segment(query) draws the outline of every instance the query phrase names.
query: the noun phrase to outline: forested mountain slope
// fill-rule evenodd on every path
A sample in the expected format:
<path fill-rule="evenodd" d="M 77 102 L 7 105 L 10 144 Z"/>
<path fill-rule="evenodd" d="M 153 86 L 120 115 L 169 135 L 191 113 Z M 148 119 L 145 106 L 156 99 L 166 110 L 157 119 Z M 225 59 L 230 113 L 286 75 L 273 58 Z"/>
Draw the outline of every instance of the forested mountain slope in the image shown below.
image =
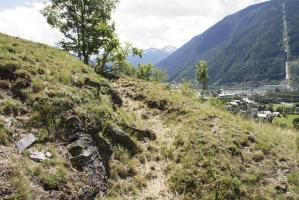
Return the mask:
<path fill-rule="evenodd" d="M 236 82 L 248 82 L 253 83 L 270 82 L 272 81 L 277 82 L 282 81 L 285 77 L 285 63 L 286 59 L 283 47 L 282 0 L 272 0 L 266 2 L 251 6 L 232 15 L 228 16 L 205 32 L 193 38 L 193 39 L 164 60 L 159 63 L 158 66 L 168 71 L 171 80 L 180 80 L 184 78 L 190 79 L 194 79 L 195 69 L 194 65 L 201 59 L 206 59 L 209 64 L 209 71 L 210 83 L 217 84 L 228 84 Z M 297 38 L 299 24 L 297 11 L 299 10 L 299 2 L 295 0 L 286 0 L 286 5 L 287 18 L 289 25 L 289 32 L 291 50 L 294 57 L 298 57 L 298 50 L 299 46 Z"/>

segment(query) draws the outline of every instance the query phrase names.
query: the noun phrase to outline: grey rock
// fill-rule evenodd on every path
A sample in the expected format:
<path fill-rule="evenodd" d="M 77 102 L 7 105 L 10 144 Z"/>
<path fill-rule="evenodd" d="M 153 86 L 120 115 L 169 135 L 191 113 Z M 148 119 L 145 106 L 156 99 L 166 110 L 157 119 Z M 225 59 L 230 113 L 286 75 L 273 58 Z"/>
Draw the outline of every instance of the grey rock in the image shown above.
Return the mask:
<path fill-rule="evenodd" d="M 67 147 L 70 154 L 70 161 L 73 167 L 85 174 L 86 181 L 87 181 L 85 186 L 81 188 L 81 190 L 78 196 L 79 199 L 88 200 L 93 199 L 97 196 L 103 196 L 108 187 L 109 166 L 108 164 L 111 154 L 111 149 L 108 143 L 104 139 L 100 137 L 97 131 L 92 131 L 87 128 L 89 127 L 84 127 L 80 120 L 77 116 L 72 116 L 66 121 L 65 132 L 65 139 L 70 143 Z"/>
<path fill-rule="evenodd" d="M 132 130 L 132 131 L 136 136 L 138 140 L 142 140 L 143 141 L 147 139 L 151 140 L 155 140 L 157 139 L 156 136 L 155 132 L 152 131 L 148 129 L 141 129 L 134 126 L 128 126 L 128 128 Z"/>
<path fill-rule="evenodd" d="M 70 158 L 70 160 L 73 166 L 79 170 L 82 171 L 85 166 L 90 162 L 88 161 L 91 161 L 93 156 L 96 155 L 95 152 L 96 150 L 94 148 L 90 147 L 90 148 L 83 151 L 83 153 L 77 156 L 73 157 Z"/>
<path fill-rule="evenodd" d="M 98 88 L 99 91 L 101 88 L 105 88 L 108 90 L 106 90 L 107 92 L 111 97 L 113 104 L 119 106 L 120 108 L 123 104 L 123 102 L 120 96 L 120 95 L 117 91 L 113 89 L 107 84 L 103 82 L 98 82 L 88 79 L 86 79 L 84 84 L 89 86 L 92 87 Z"/>
<path fill-rule="evenodd" d="M 82 152 L 83 154 L 83 150 L 86 149 L 91 142 L 91 141 L 85 138 L 82 138 L 74 142 L 67 146 L 68 150 L 71 154 L 73 156 L 77 156 L 81 154 Z"/>
<path fill-rule="evenodd" d="M 147 101 L 147 104 L 149 108 L 152 108 L 157 109 L 162 111 L 166 110 L 168 103 L 166 100 L 154 101 L 155 100 L 151 100 Z"/>
<path fill-rule="evenodd" d="M 288 188 L 288 187 L 286 183 L 278 183 L 275 185 L 275 189 L 279 191 L 287 192 Z"/>
<path fill-rule="evenodd" d="M 27 135 L 20 140 L 16 142 L 16 145 L 19 150 L 20 151 L 22 152 L 23 151 L 35 142 L 37 139 L 33 134 L 29 134 Z"/>
<path fill-rule="evenodd" d="M 109 95 L 110 94 L 113 104 L 119 106 L 117 107 L 121 107 L 123 105 L 123 101 L 120 96 L 120 95 L 117 91 L 110 88 L 108 91 Z"/>
<path fill-rule="evenodd" d="M 100 134 L 92 134 L 91 136 L 93 140 L 93 141 L 97 147 L 99 152 L 100 153 L 104 160 L 109 160 L 111 156 L 112 152 L 110 145 L 102 138 L 98 135 Z"/>
<path fill-rule="evenodd" d="M 114 142 L 120 144 L 129 150 L 133 152 L 137 151 L 138 148 L 134 141 L 122 130 L 118 127 L 114 127 L 110 125 L 110 126 L 107 127 L 107 133 L 109 138 Z"/>
<path fill-rule="evenodd" d="M 84 133 L 85 132 L 81 126 L 82 123 L 81 123 L 80 119 L 76 116 L 72 116 L 68 118 L 65 124 L 65 130 L 64 135 L 65 139 L 69 141 L 73 141 L 79 138 L 80 133 Z"/>

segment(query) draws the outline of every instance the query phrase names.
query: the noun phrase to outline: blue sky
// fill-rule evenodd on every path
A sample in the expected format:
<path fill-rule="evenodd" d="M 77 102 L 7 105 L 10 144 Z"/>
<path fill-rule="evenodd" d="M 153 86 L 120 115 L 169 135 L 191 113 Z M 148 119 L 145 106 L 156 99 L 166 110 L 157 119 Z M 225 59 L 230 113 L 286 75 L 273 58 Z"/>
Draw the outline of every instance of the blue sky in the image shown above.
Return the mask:
<path fill-rule="evenodd" d="M 266 1 L 264 0 L 120 0 L 120 4 L 118 5 L 113 17 L 116 24 L 116 30 L 122 42 L 130 42 L 140 48 L 162 48 L 168 45 L 179 47 L 188 41 L 193 37 L 201 33 L 226 16 L 236 12 L 250 5 Z M 55 46 L 59 40 L 63 38 L 62 34 L 50 27 L 39 11 L 45 7 L 45 2 L 50 0 L 0 0 L 0 32 Z"/>

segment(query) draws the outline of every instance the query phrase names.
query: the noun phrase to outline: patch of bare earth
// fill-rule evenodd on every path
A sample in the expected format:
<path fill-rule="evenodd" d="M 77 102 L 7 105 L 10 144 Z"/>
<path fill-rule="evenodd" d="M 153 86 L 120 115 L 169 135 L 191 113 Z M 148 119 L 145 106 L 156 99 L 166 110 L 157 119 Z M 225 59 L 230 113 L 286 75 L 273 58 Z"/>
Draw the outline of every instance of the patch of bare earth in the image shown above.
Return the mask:
<path fill-rule="evenodd" d="M 137 192 L 137 194 L 132 197 L 130 195 L 122 198 L 129 199 L 144 199 L 149 200 L 153 199 L 157 200 L 161 199 L 166 200 L 170 200 L 177 199 L 176 195 L 169 189 L 167 182 L 167 175 L 165 172 L 167 165 L 167 161 L 161 154 L 162 148 L 160 147 L 170 145 L 173 141 L 173 137 L 171 134 L 171 128 L 167 126 L 160 115 L 158 111 L 149 108 L 142 101 L 138 99 L 138 93 L 137 95 L 138 88 L 136 88 L 135 84 L 129 82 L 129 81 L 120 79 L 114 84 L 115 90 L 116 88 L 121 95 L 124 102 L 123 109 L 128 113 L 133 113 L 136 119 L 136 122 L 139 127 L 145 129 L 149 129 L 155 132 L 157 137 L 156 141 L 146 141 L 141 144 L 143 151 L 144 155 L 151 155 L 146 157 L 146 161 L 142 164 L 139 170 L 143 175 L 148 177 L 147 186 Z"/>

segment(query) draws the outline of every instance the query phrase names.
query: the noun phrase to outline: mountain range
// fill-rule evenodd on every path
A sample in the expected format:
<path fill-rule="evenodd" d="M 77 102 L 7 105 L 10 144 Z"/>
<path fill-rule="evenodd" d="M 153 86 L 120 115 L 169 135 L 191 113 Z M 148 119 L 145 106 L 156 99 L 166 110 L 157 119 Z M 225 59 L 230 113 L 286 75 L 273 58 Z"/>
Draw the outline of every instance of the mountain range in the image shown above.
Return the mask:
<path fill-rule="evenodd" d="M 155 65 L 164 59 L 171 54 L 176 50 L 176 47 L 171 46 L 167 46 L 161 49 L 153 48 L 151 48 L 144 50 L 143 49 L 143 53 L 142 58 L 138 58 L 140 57 L 130 55 L 128 58 L 128 60 L 132 65 L 137 66 L 138 66 L 139 63 L 144 64 L 150 64 Z"/>
<path fill-rule="evenodd" d="M 285 2 L 285 11 L 287 20 L 290 51 L 291 59 L 295 60 L 299 58 L 299 0 L 272 0 L 250 6 L 234 14 L 228 16 L 201 34 L 197 35 L 187 43 L 156 65 L 167 71 L 171 81 L 179 81 L 183 79 L 195 80 L 195 64 L 202 59 L 207 60 L 209 65 L 209 79 L 210 84 L 219 85 L 226 85 L 243 82 L 250 83 L 262 83 L 267 82 L 278 83 L 285 79 L 286 75 L 285 65 L 286 57 L 283 40 L 283 2 Z"/>

